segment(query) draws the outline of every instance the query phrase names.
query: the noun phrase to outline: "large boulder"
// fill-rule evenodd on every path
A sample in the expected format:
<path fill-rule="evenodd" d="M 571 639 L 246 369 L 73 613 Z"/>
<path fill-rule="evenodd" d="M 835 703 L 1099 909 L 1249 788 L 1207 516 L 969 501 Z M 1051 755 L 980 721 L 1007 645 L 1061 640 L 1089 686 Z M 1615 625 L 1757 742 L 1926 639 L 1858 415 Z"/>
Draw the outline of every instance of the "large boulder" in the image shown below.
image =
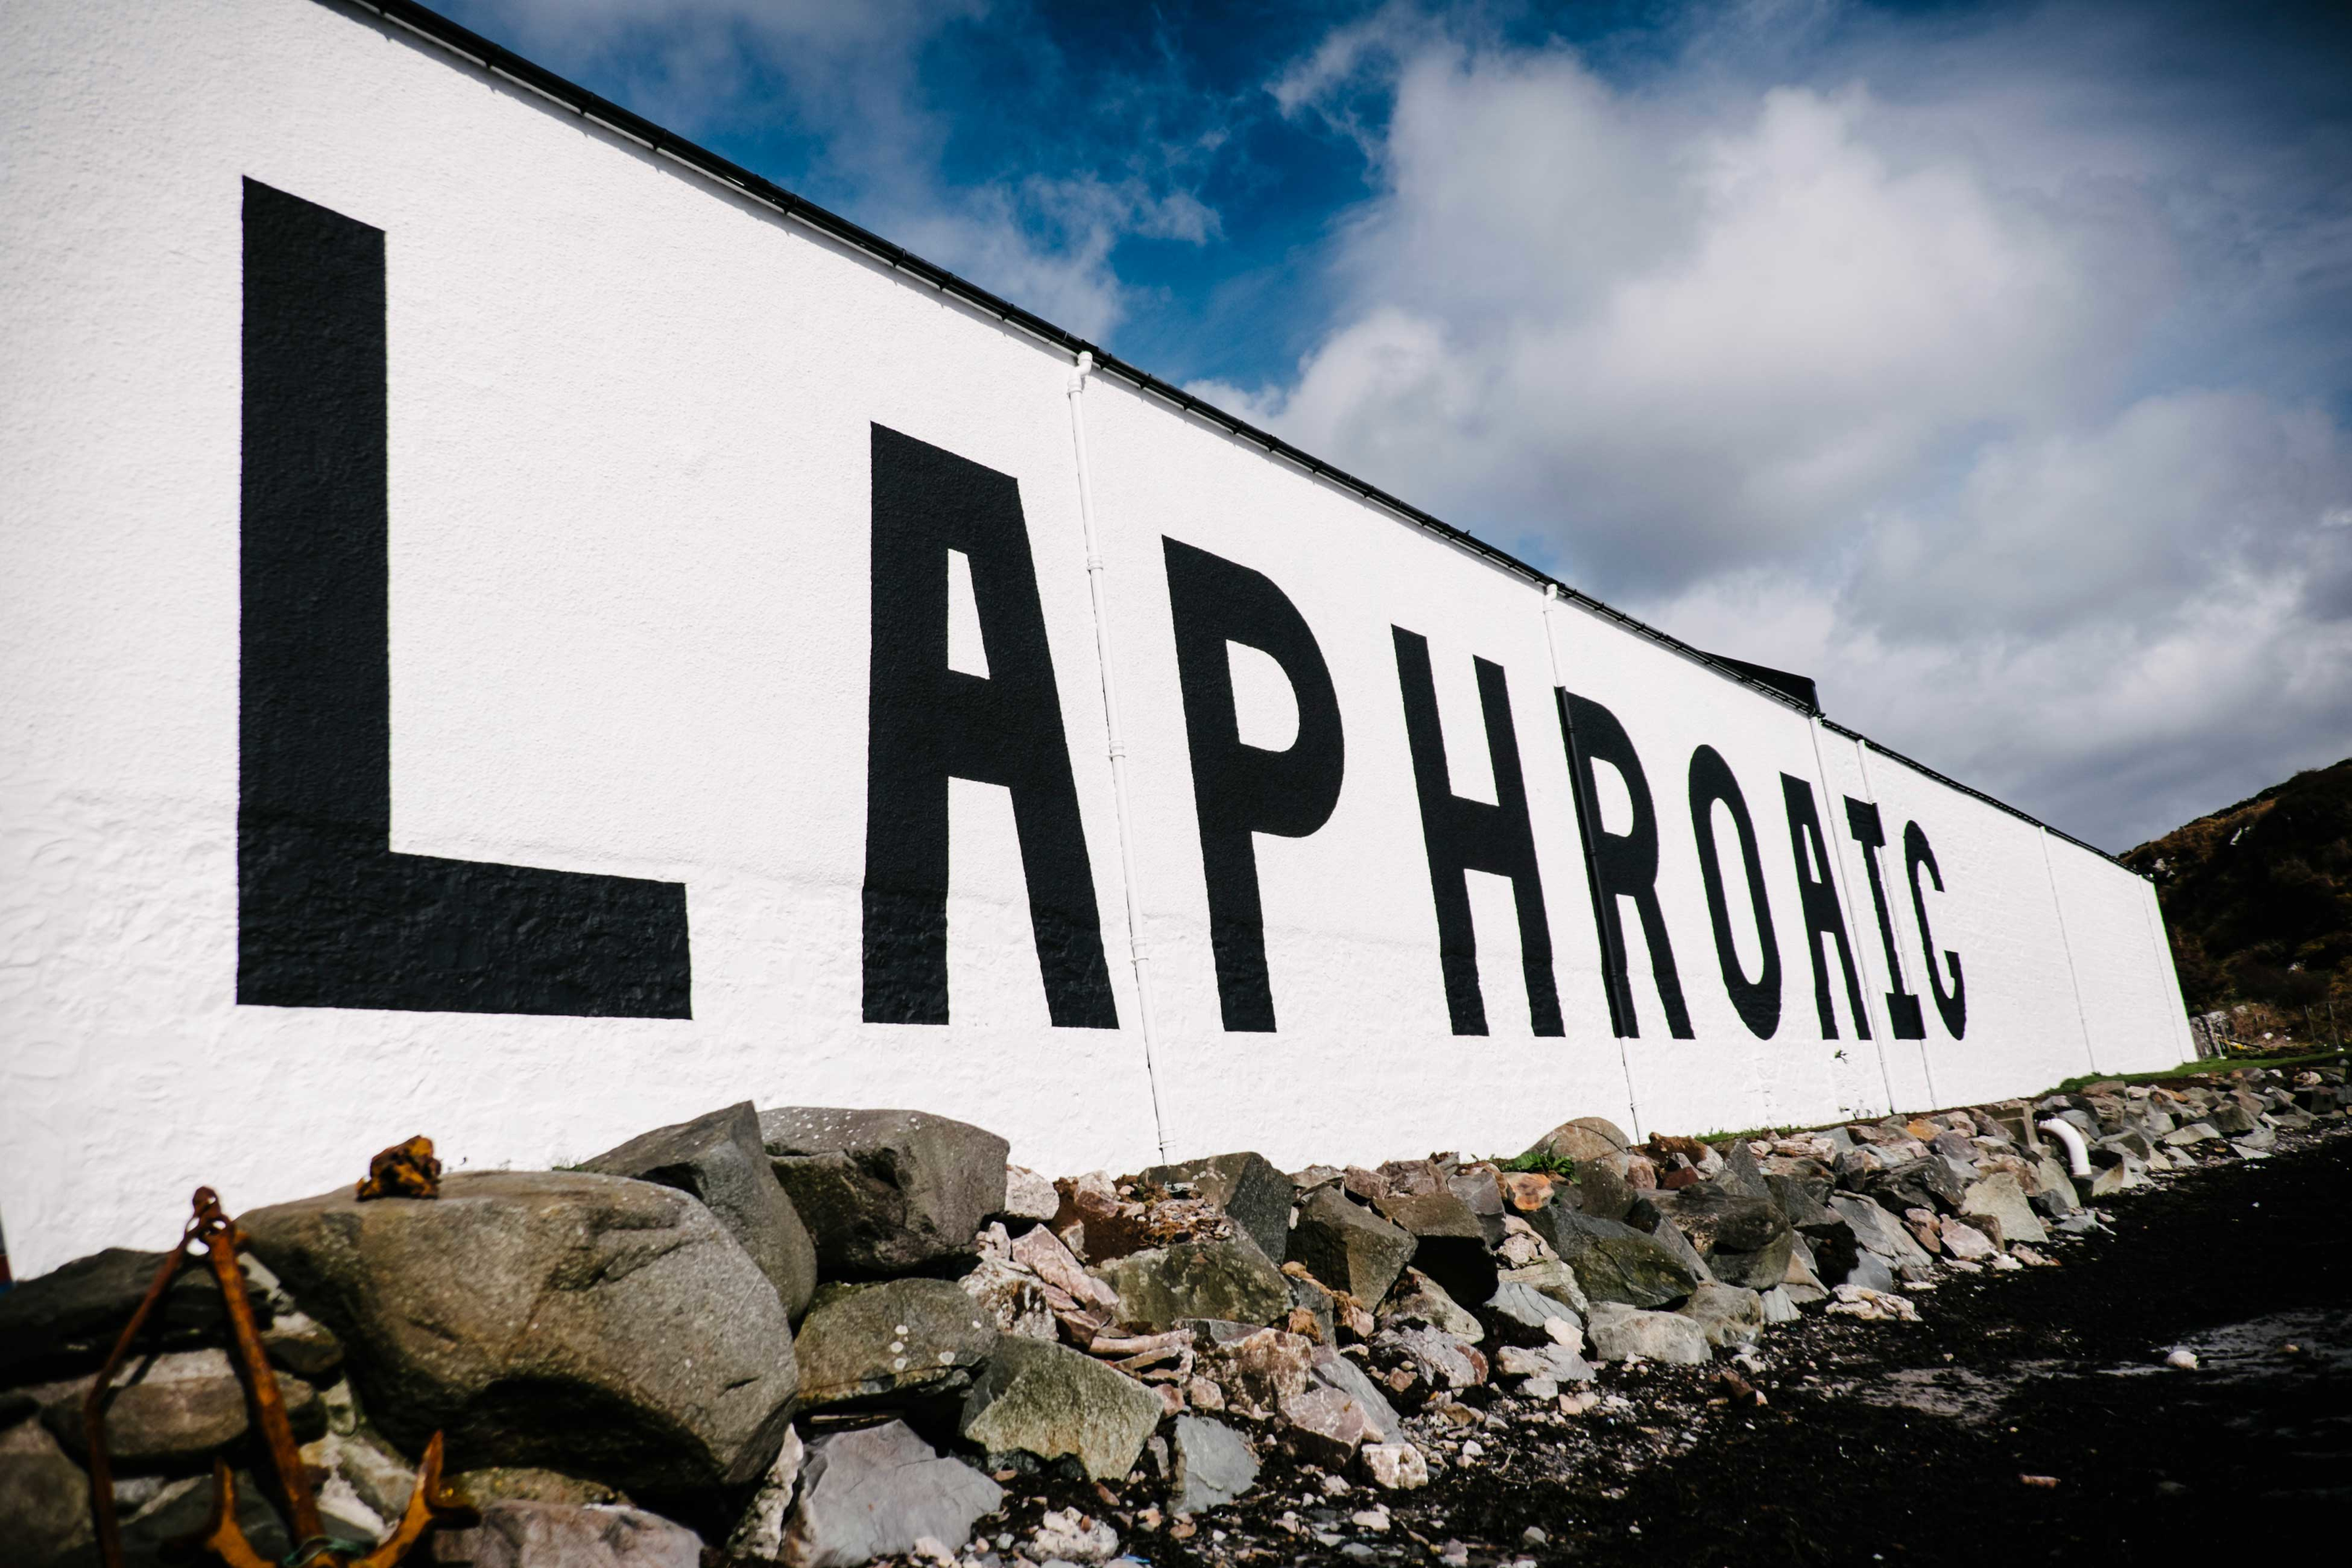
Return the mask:
<path fill-rule="evenodd" d="M 1675 1313 L 1641 1310 L 1614 1302 L 1597 1307 L 1589 1327 L 1594 1359 L 1605 1361 L 1643 1360 L 1668 1363 L 1705 1364 L 1713 1355 L 1703 1328 L 1690 1318 Z"/>
<path fill-rule="evenodd" d="M 1584 1296 L 1592 1302 L 1616 1302 L 1640 1309 L 1668 1305 L 1687 1297 L 1700 1281 L 1700 1274 L 1660 1241 L 1622 1223 L 1590 1216 L 1555 1205 L 1537 1212 L 1530 1221 L 1574 1273 Z"/>
<path fill-rule="evenodd" d="M 994 1349 L 1000 1335 L 977 1301 L 956 1281 L 915 1278 L 866 1285 L 825 1287 L 802 1324 L 794 1342 L 801 1401 L 804 1408 L 899 1403 L 961 1393 Z"/>
<path fill-rule="evenodd" d="M 968 1543 L 975 1521 L 1003 1506 L 1003 1492 L 993 1481 L 960 1460 L 940 1456 L 901 1421 L 818 1436 L 809 1442 L 802 1473 L 800 1501 L 784 1531 L 781 1560 L 792 1568 L 856 1568 L 876 1557 L 908 1554 L 925 1536 L 953 1552 Z"/>
<path fill-rule="evenodd" d="M 1633 1142 L 1615 1124 L 1601 1117 L 1582 1117 L 1564 1123 L 1549 1131 L 1526 1152 L 1529 1155 L 1549 1157 L 1580 1164 L 1631 1151 Z"/>
<path fill-rule="evenodd" d="M 683 1122 L 649 1131 L 585 1163 L 581 1169 L 656 1183 L 690 1194 L 709 1208 L 773 1285 L 792 1321 L 798 1321 L 806 1310 L 816 1285 L 817 1261 L 812 1239 L 775 1175 L 763 1144 L 757 1111 L 749 1100 Z"/>
<path fill-rule="evenodd" d="M 87 1478 L 38 1421 L 21 1419 L 0 1432 L 0 1541 L 5 1541 L 11 1559 L 32 1568 L 46 1568 L 93 1539 Z"/>
<path fill-rule="evenodd" d="M 0 1292 L 0 1387 L 67 1378 L 98 1369 L 152 1284 L 167 1254 L 111 1248 L 74 1260 Z M 201 1253 L 184 1264 L 143 1332 L 142 1347 L 173 1349 L 226 1343 L 227 1332 L 217 1280 Z M 269 1292 L 248 1279 L 246 1290 L 258 1324 L 267 1330 L 273 1322 Z"/>
<path fill-rule="evenodd" d="M 1670 1217 L 1717 1279 L 1737 1286 L 1760 1289 L 1778 1285 L 1785 1278 L 1795 1235 L 1779 1203 L 1768 1195 L 1748 1195 L 1719 1183 L 1705 1183 L 1675 1191 L 1662 1191 L 1646 1195 L 1643 1202 Z M 1756 1188 L 1765 1185 L 1750 1163 L 1746 1171 Z M 1735 1143 L 1735 1149 L 1744 1157 L 1745 1143 Z"/>
<path fill-rule="evenodd" d="M 1292 1304 L 1289 1282 L 1246 1232 L 1225 1238 L 1186 1242 L 1131 1253 L 1092 1270 L 1118 1294 L 1118 1319 L 1123 1324 L 1152 1332 L 1164 1331 L 1189 1319 L 1213 1319 L 1254 1324 L 1270 1324 L 1285 1319 Z"/>
<path fill-rule="evenodd" d="M 655 1498 L 750 1482 L 768 1468 L 793 1410 L 797 1379 L 786 1312 L 768 1279 L 705 1205 L 669 1187 L 590 1173 L 480 1172 L 445 1176 L 440 1199 L 356 1202 L 349 1189 L 245 1215 L 240 1221 L 254 1251 L 347 1346 L 347 1367 L 373 1423 L 404 1451 L 418 1452 L 436 1429 L 446 1433 L 450 1468 L 543 1465 Z"/>
<path fill-rule="evenodd" d="M 1338 1187 L 1325 1187 L 1313 1194 L 1302 1206 L 1289 1237 L 1289 1259 L 1301 1263 L 1314 1277 L 1334 1291 L 1345 1291 L 1368 1308 L 1377 1305 L 1413 1258 L 1417 1244 L 1410 1233 L 1349 1200 Z"/>
<path fill-rule="evenodd" d="M 1127 1475 L 1166 1408 L 1160 1396 L 1147 1385 L 1081 1352 L 1031 1339 L 1003 1338 L 986 1370 L 965 1398 L 959 1425 L 960 1435 L 990 1453 L 1022 1452 L 1047 1460 L 1074 1455 L 1091 1478 L 1112 1481 Z"/>
<path fill-rule="evenodd" d="M 1434 1279 L 1457 1300 L 1482 1301 L 1493 1293 L 1496 1281 L 1496 1264 L 1483 1224 L 1467 1202 L 1447 1187 L 1430 1192 L 1389 1195 L 1374 1205 L 1381 1215 L 1415 1239 L 1412 1265 Z"/>
<path fill-rule="evenodd" d="M 1240 1152 L 1147 1169 L 1137 1180 L 1164 1189 L 1182 1188 L 1222 1211 L 1253 1239 L 1268 1258 L 1280 1260 L 1286 1250 L 1289 1219 L 1295 1191 L 1288 1178 L 1257 1152 Z"/>
<path fill-rule="evenodd" d="M 632 1507 L 529 1500 L 502 1500 L 482 1505 L 478 1527 L 436 1532 L 433 1543 L 436 1562 L 470 1568 L 700 1568 L 702 1540 L 688 1528 Z"/>
<path fill-rule="evenodd" d="M 915 1110 L 773 1108 L 759 1116 L 761 1138 L 774 1172 L 814 1243 L 821 1272 L 828 1279 L 874 1278 L 915 1272 L 938 1262 L 971 1254 L 981 1223 L 1004 1206 L 1007 1141 L 970 1124 Z"/>
<path fill-rule="evenodd" d="M 2003 1172 L 1987 1177 L 1968 1187 L 1958 1207 L 1962 1216 L 1972 1221 L 1991 1220 L 2003 1245 L 2019 1242 L 2042 1243 L 2048 1239 L 2047 1231 L 2034 1211 L 2015 1175 Z"/>

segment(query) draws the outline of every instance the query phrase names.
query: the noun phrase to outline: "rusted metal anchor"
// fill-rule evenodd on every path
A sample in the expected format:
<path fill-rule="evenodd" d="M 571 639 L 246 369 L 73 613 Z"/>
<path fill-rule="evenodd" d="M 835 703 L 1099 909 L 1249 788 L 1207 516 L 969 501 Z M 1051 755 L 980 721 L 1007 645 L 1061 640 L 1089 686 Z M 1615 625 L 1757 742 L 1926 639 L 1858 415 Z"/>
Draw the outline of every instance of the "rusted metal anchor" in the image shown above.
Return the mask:
<path fill-rule="evenodd" d="M 194 1194 L 192 1218 L 118 1340 L 84 1400 L 93 1520 L 104 1568 L 122 1568 L 121 1542 L 114 1512 L 110 1463 L 105 1441 L 106 1403 L 116 1373 L 196 1243 L 203 1244 L 221 1290 L 239 1366 L 291 1516 L 296 1548 L 280 1564 L 273 1564 L 254 1550 L 236 1521 L 236 1486 L 226 1460 L 215 1459 L 213 1513 L 199 1542 L 232 1568 L 394 1568 L 434 1523 L 473 1523 L 474 1511 L 442 1485 L 443 1439 L 436 1432 L 426 1445 L 415 1489 L 398 1525 L 383 1542 L 360 1553 L 327 1535 L 278 1385 L 266 1357 L 236 1254 L 245 1239 L 208 1186 Z"/>

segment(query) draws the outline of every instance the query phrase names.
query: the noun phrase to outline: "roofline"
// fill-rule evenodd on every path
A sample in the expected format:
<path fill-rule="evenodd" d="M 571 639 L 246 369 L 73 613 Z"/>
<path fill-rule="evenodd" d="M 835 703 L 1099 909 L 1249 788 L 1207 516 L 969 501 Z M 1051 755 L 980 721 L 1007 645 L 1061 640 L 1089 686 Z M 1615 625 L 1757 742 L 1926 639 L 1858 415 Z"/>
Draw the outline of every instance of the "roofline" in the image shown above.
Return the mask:
<path fill-rule="evenodd" d="M 2140 876 L 2117 857 L 1826 718 L 1819 709 L 1526 563 L 1392 494 L 1342 470 L 1003 298 L 505 47 L 413 0 L 318 0 L 332 7 L 365 11 L 613 132 L 884 264 L 1070 355 L 1091 354 L 1094 368 L 1346 491 L 1688 659 L 1755 693 L 1822 721 L 1824 726 L 1927 776 Z"/>

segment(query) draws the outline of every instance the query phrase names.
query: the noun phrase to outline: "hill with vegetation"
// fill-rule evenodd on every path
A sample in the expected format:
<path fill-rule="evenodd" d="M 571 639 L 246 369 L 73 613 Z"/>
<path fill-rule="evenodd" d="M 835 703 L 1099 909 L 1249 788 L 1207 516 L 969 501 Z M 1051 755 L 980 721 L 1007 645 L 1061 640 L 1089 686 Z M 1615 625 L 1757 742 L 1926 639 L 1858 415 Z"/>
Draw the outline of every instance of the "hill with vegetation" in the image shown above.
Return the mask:
<path fill-rule="evenodd" d="M 2192 1012 L 2247 1003 L 2265 1004 L 2292 1015 L 2333 1005 L 2352 1027 L 2352 758 L 2324 769 L 2311 770 L 2126 852 L 2124 862 L 2152 878 L 2168 923 L 2183 994 Z"/>

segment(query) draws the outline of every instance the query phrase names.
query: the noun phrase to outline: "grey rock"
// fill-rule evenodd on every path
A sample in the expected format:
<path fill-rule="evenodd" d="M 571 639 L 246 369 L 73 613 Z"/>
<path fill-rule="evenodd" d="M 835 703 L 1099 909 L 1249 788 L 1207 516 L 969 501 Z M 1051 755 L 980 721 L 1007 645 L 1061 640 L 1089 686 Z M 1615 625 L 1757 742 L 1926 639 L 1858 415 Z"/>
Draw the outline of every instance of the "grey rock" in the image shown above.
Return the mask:
<path fill-rule="evenodd" d="M 1383 1216 L 1415 1238 L 1412 1265 L 1433 1279 L 1458 1300 L 1482 1300 L 1491 1294 L 1496 1281 L 1496 1266 L 1485 1226 L 1467 1204 L 1449 1190 L 1441 1188 L 1431 1192 L 1390 1195 L 1374 1205 Z"/>
<path fill-rule="evenodd" d="M 1800 1320 L 1801 1312 L 1789 1287 L 1783 1286 L 1761 1292 L 1759 1296 L 1759 1307 L 1766 1325 L 1775 1325 Z"/>
<path fill-rule="evenodd" d="M 1654 1209 L 1637 1205 L 1631 1215 L 1653 1238 L 1670 1252 L 1702 1283 L 1713 1277 L 1704 1258 L 1689 1238 L 1671 1217 Z"/>
<path fill-rule="evenodd" d="M 1266 1325 L 1283 1321 L 1291 1307 L 1290 1283 L 1245 1231 L 1228 1237 L 1186 1242 L 1131 1253 L 1090 1270 L 1118 1293 L 1119 1322 L 1153 1332 L 1165 1331 L 1187 1318 L 1209 1318 Z"/>
<path fill-rule="evenodd" d="M 457 1473 L 446 1478 L 449 1489 L 476 1508 L 501 1502 L 633 1506 L 625 1494 L 606 1485 L 543 1468 L 528 1467 L 487 1467 Z M 401 1488 L 385 1518 L 395 1517 L 405 1505 L 414 1477 L 407 1478 L 411 1486 Z"/>
<path fill-rule="evenodd" d="M 1884 1293 L 1895 1293 L 1898 1283 L 1893 1271 L 1885 1258 L 1874 1252 L 1862 1251 L 1842 1279 L 1832 1283 L 1853 1285 Z"/>
<path fill-rule="evenodd" d="M 885 1405 L 962 1392 L 994 1349 L 1000 1335 L 972 1298 L 955 1281 L 917 1278 L 863 1285 L 828 1286 L 819 1294 L 801 1327 L 793 1345 L 803 1405 L 807 1409 Z"/>
<path fill-rule="evenodd" d="M 93 1541 L 88 1479 L 38 1421 L 20 1420 L 0 1433 L 0 1542 L 5 1542 L 9 1554 L 28 1568 L 46 1568 Z"/>
<path fill-rule="evenodd" d="M 259 1338 L 268 1360 L 276 1366 L 314 1383 L 329 1377 L 341 1367 L 344 1354 L 341 1341 L 322 1324 L 298 1310 L 278 1312 L 270 1328 L 259 1331 Z"/>
<path fill-rule="evenodd" d="M 683 1122 L 649 1131 L 585 1163 L 581 1169 L 651 1182 L 690 1194 L 710 1209 L 776 1289 L 789 1318 L 796 1323 L 805 1311 L 817 1282 L 817 1258 L 808 1232 L 777 1179 L 763 1144 L 759 1116 L 749 1100 Z"/>
<path fill-rule="evenodd" d="M 2163 1136 L 2160 1142 L 2167 1146 L 2185 1147 L 2219 1139 L 2221 1134 L 2211 1122 L 2200 1120 L 2178 1128 Z"/>
<path fill-rule="evenodd" d="M 65 1264 L 47 1274 L 21 1280 L 0 1295 L 0 1387 L 58 1380 L 97 1371 L 149 1288 L 166 1254 L 111 1248 Z M 177 1349 L 228 1342 L 217 1281 L 201 1254 L 184 1266 L 149 1324 L 142 1347 Z M 267 1290 L 247 1281 L 247 1297 L 262 1327 L 272 1322 L 272 1305 Z"/>
<path fill-rule="evenodd" d="M 940 1456 L 903 1423 L 893 1421 L 879 1426 L 824 1435 L 808 1441 L 799 1502 L 786 1529 L 781 1560 L 792 1568 L 856 1568 L 876 1557 L 908 1553 L 926 1535 L 954 1551 L 968 1543 L 974 1521 L 1002 1506 L 1004 1493 L 989 1478 L 957 1459 Z"/>
<path fill-rule="evenodd" d="M 1516 1280 L 1501 1282 L 1486 1305 L 1487 1311 L 1525 1328 L 1541 1331 L 1548 1321 L 1561 1321 L 1581 1332 L 1582 1320 L 1577 1312 L 1558 1299 Z"/>
<path fill-rule="evenodd" d="M 1969 1186 L 1958 1207 L 1962 1216 L 1973 1221 L 1979 1216 L 1997 1222 L 1999 1237 L 2005 1246 L 2021 1241 L 2038 1243 L 2047 1241 L 2047 1231 L 2034 1213 L 2016 1176 L 2003 1171 Z"/>
<path fill-rule="evenodd" d="M 1498 1290 L 1508 1285 L 1524 1285 L 1580 1313 L 1589 1310 L 1590 1304 L 1574 1272 L 1565 1263 L 1547 1259 L 1520 1268 L 1503 1269 L 1498 1276 Z"/>
<path fill-rule="evenodd" d="M 1004 1206 L 1007 1141 L 967 1123 L 919 1111 L 795 1107 L 771 1109 L 759 1116 L 762 1141 L 777 1177 L 811 1236 L 824 1277 L 843 1279 L 903 1274 L 971 1253 L 981 1223 Z"/>
<path fill-rule="evenodd" d="M 1432 1387 L 1467 1388 L 1486 1382 L 1488 1368 L 1485 1356 L 1468 1342 L 1442 1331 L 1419 1324 L 1397 1324 L 1381 1330 L 1371 1342 L 1374 1348 L 1408 1360 Z"/>
<path fill-rule="evenodd" d="M 726 1544 L 730 1555 L 763 1561 L 780 1561 L 788 1515 L 794 1500 L 807 1453 L 796 1429 L 788 1429 L 783 1444 L 740 1517 Z"/>
<path fill-rule="evenodd" d="M 124 1568 L 184 1568 L 186 1559 L 178 1543 L 205 1532 L 211 1520 L 215 1486 L 208 1473 L 173 1481 L 122 1524 L 121 1533 Z M 236 1522 L 250 1546 L 265 1563 L 282 1563 L 293 1545 L 284 1522 L 249 1470 L 233 1471 Z M 93 1542 L 68 1552 L 62 1561 L 68 1568 L 99 1568 L 100 1555 Z"/>
<path fill-rule="evenodd" d="M 1588 1328 L 1596 1360 L 1622 1361 L 1639 1357 L 1647 1361 L 1680 1364 L 1705 1364 L 1713 1356 L 1704 1331 L 1692 1320 L 1675 1313 L 1642 1310 L 1614 1302 L 1599 1305 Z"/>
<path fill-rule="evenodd" d="M 1367 1308 L 1377 1305 L 1413 1258 L 1418 1244 L 1406 1231 L 1348 1199 L 1339 1188 L 1326 1187 L 1316 1191 L 1300 1208 L 1297 1223 L 1289 1235 L 1289 1259 L 1297 1261 L 1328 1288 L 1351 1295 Z"/>
<path fill-rule="evenodd" d="M 1193 1514 L 1238 1499 L 1255 1483 L 1261 1462 L 1248 1441 L 1232 1427 L 1213 1419 L 1185 1414 L 1175 1419 L 1172 1444 L 1173 1483 L 1169 1506 L 1171 1513 Z"/>
<path fill-rule="evenodd" d="M 1303 1312 L 1313 1329 L 1311 1336 L 1318 1343 L 1333 1344 L 1337 1340 L 1336 1299 L 1320 1282 L 1312 1279 L 1286 1273 L 1293 1314 Z"/>
<path fill-rule="evenodd" d="M 1538 1140 L 1527 1152 L 1570 1161 L 1580 1165 L 1632 1149 L 1633 1142 L 1613 1123 L 1601 1117 L 1583 1117 L 1559 1125 Z"/>
<path fill-rule="evenodd" d="M 1417 1268 L 1409 1268 L 1391 1297 L 1385 1315 L 1389 1320 L 1423 1323 L 1472 1344 L 1482 1341 L 1486 1332 L 1476 1318 L 1460 1305 L 1439 1283 Z"/>
<path fill-rule="evenodd" d="M 982 1308 L 982 1317 L 1002 1333 L 1048 1341 L 1059 1339 L 1058 1324 L 1040 1279 L 1029 1270 L 1005 1258 L 982 1256 L 973 1270 L 958 1280 L 960 1287 Z"/>
<path fill-rule="evenodd" d="M 1065 1347 L 1023 1339 L 1002 1339 L 985 1371 L 965 1398 L 959 1425 L 960 1435 L 990 1452 L 1024 1452 L 1047 1460 L 1075 1455 L 1089 1476 L 1105 1481 L 1126 1476 L 1166 1408 L 1160 1395 L 1148 1386 L 1088 1356 Z"/>
<path fill-rule="evenodd" d="M 433 1543 L 436 1562 L 477 1568 L 700 1568 L 701 1539 L 690 1529 L 632 1507 L 503 1500 L 481 1507 L 478 1527 L 436 1532 Z"/>
<path fill-rule="evenodd" d="M 1581 1212 L 1602 1218 L 1622 1222 L 1639 1195 L 1620 1173 L 1606 1162 L 1594 1161 L 1584 1163 L 1578 1169 L 1577 1183 Z"/>
<path fill-rule="evenodd" d="M 1314 1382 L 1318 1353 L 1329 1350 L 1301 1336 L 1269 1328 L 1232 1332 L 1234 1326 L 1202 1323 L 1192 1325 L 1198 1347 L 1197 1370 L 1221 1386 L 1228 1408 L 1251 1419 L 1269 1419 L 1283 1400 L 1306 1390 Z"/>
<path fill-rule="evenodd" d="M 1401 1417 L 1366 1372 L 1354 1361 L 1328 1346 L 1318 1346 L 1310 1352 L 1309 1388 L 1328 1388 L 1345 1397 L 1360 1410 L 1368 1442 L 1393 1442 L 1402 1439 L 1404 1427 Z"/>
<path fill-rule="evenodd" d="M 1008 1164 L 1006 1174 L 1006 1191 L 1003 1205 L 998 1213 L 1005 1219 L 1035 1223 L 1049 1223 L 1058 1215 L 1060 1202 L 1059 1195 L 1051 1180 L 1024 1167 Z"/>
<path fill-rule="evenodd" d="M 1698 1272 L 1664 1245 L 1628 1226 L 1554 1207 L 1539 1211 L 1530 1221 L 1573 1271 L 1585 1297 L 1594 1302 L 1612 1301 L 1638 1307 L 1654 1307 L 1681 1300 L 1701 1281 Z"/>
<path fill-rule="evenodd" d="M 1534 1348 L 1503 1347 L 1496 1354 L 1496 1370 L 1505 1376 L 1534 1381 L 1539 1387 L 1522 1387 L 1522 1394 L 1534 1398 L 1557 1393 L 1560 1383 L 1592 1381 L 1597 1373 L 1575 1345 L 1555 1342 Z"/>
<path fill-rule="evenodd" d="M 120 1466 L 159 1465 L 203 1458 L 243 1436 L 249 1423 L 244 1385 L 226 1350 L 206 1348 L 133 1360 L 117 1371 L 106 1419 L 107 1449 Z M 36 1389 L 48 1429 L 78 1459 L 86 1459 L 87 1433 L 81 1405 L 95 1375 Z M 307 1440 L 324 1433 L 324 1414 L 313 1387 L 303 1380 L 282 1374 L 277 1380 L 298 1439 Z"/>
<path fill-rule="evenodd" d="M 1453 1171 L 1444 1179 L 1444 1186 L 1472 1211 L 1490 1243 L 1498 1242 L 1503 1235 L 1501 1221 L 1505 1209 L 1496 1173 L 1493 1165 L 1482 1163 Z"/>
<path fill-rule="evenodd" d="M 2205 1118 L 2225 1137 L 2238 1137 L 2252 1131 L 2256 1125 L 2253 1110 L 2231 1099 L 2218 1101 Z"/>
<path fill-rule="evenodd" d="M 1284 1444 L 1306 1462 L 1318 1464 L 1334 1474 L 1341 1472 L 1360 1446 L 1401 1441 L 1403 1426 L 1396 1412 L 1361 1368 L 1329 1347 L 1316 1347 L 1306 1384 L 1280 1401 Z"/>
<path fill-rule="evenodd" d="M 1745 1138 L 1731 1139 L 1724 1156 L 1724 1167 L 1714 1179 L 1713 1185 L 1736 1196 L 1771 1201 L 1773 1194 Z"/>
<path fill-rule="evenodd" d="M 1766 1320 L 1761 1298 L 1756 1290 L 1714 1282 L 1701 1284 L 1679 1312 L 1699 1325 L 1709 1344 L 1723 1349 L 1755 1342 Z"/>
<path fill-rule="evenodd" d="M 589 1477 L 644 1497 L 745 1484 L 766 1470 L 792 1413 L 797 1380 L 785 1310 L 766 1278 L 703 1205 L 668 1187 L 589 1173 L 483 1173 L 445 1176 L 440 1199 L 355 1202 L 349 1189 L 242 1215 L 253 1249 L 346 1345 L 349 1372 L 375 1425 L 404 1451 L 417 1453 L 436 1429 L 446 1432 L 452 1469 L 488 1465 L 544 1466 Z"/>
<path fill-rule="evenodd" d="M 1268 1258 L 1279 1261 L 1286 1256 L 1294 1189 L 1288 1178 L 1260 1155 L 1252 1152 L 1241 1152 L 1146 1169 L 1137 1180 L 1165 1189 L 1180 1183 L 1189 1185 L 1193 1195 L 1214 1205 L 1251 1237 Z"/>
<path fill-rule="evenodd" d="M 1874 1201 L 1842 1193 L 1832 1195 L 1830 1205 L 1846 1223 L 1860 1247 L 1885 1260 L 1892 1267 L 1927 1267 L 1929 1259 L 1898 1218 Z"/>

